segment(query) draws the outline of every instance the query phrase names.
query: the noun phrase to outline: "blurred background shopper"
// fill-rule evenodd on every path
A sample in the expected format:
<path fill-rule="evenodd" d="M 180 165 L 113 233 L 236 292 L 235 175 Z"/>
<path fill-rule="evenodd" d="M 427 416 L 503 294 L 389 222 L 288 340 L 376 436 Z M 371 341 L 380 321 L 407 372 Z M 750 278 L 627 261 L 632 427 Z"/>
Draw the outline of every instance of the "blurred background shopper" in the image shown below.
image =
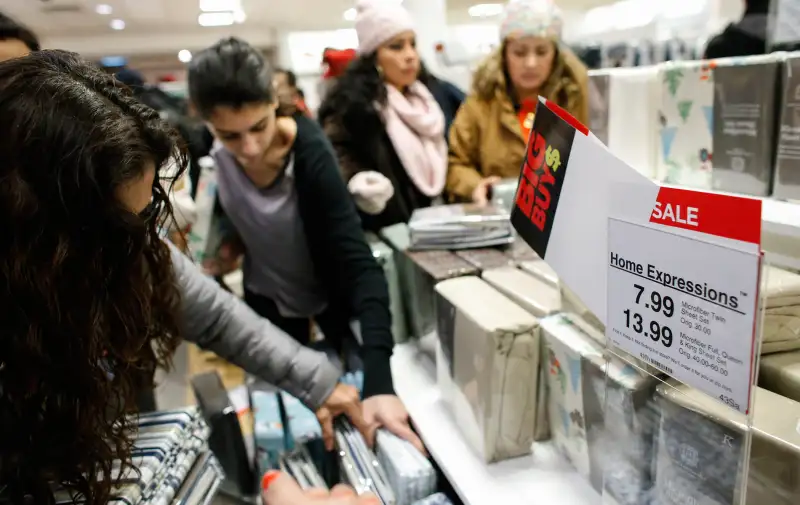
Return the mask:
<path fill-rule="evenodd" d="M 318 124 L 301 114 L 278 118 L 273 71 L 260 52 L 242 40 L 230 37 L 197 54 L 189 67 L 189 97 L 218 141 L 211 153 L 217 164 L 219 202 L 231 226 L 225 249 L 233 252 L 219 271 L 224 274 L 232 261 L 243 254 L 244 298 L 251 307 L 305 345 L 312 344 L 312 321 L 318 325 L 325 337 L 324 344 L 344 359 L 346 365 L 352 364 L 349 350 L 358 346 L 350 321 L 355 321 L 360 332 L 364 374 L 364 416 L 372 427 L 382 426 L 422 448 L 421 443 L 408 425 L 408 413 L 394 392 L 390 363 L 393 346 L 388 291 L 384 274 L 367 243 L 353 202 L 341 177 L 334 152 Z"/>
<path fill-rule="evenodd" d="M 500 27 L 502 45 L 484 60 L 474 73 L 471 92 L 457 114 L 450 133 L 449 170 L 447 180 L 447 191 L 456 200 L 486 203 L 489 187 L 501 178 L 518 177 L 533 119 L 538 96 L 544 96 L 565 109 L 585 125 L 588 121 L 588 70 L 561 41 L 562 21 L 560 10 L 551 0 L 515 0 L 507 4 Z"/>
<path fill-rule="evenodd" d="M 40 44 L 35 34 L 29 29 L 2 13 L 0 13 L 0 62 L 10 59 L 27 55 L 31 52 L 40 50 Z"/>
<path fill-rule="evenodd" d="M 754 55 L 767 53 L 767 37 L 770 0 L 744 0 L 745 10 L 743 16 L 739 21 L 730 24 L 720 33 L 709 40 L 705 50 L 704 57 L 709 59 L 727 57 Z"/>
<path fill-rule="evenodd" d="M 447 130 L 464 96 L 453 84 L 439 80 L 425 71 L 417 51 L 413 19 L 399 3 L 376 0 L 358 2 L 355 26 L 359 41 L 358 56 L 347 68 L 327 95 L 317 115 L 336 151 L 341 170 L 361 214 L 364 227 L 372 231 L 400 222 L 407 222 L 415 209 L 428 206 L 440 196 L 444 188 L 447 168 Z"/>
<path fill-rule="evenodd" d="M 296 74 L 290 70 L 284 69 L 279 69 L 275 71 L 273 84 L 277 95 L 279 104 L 278 111 L 279 115 L 291 115 L 298 113 L 311 117 L 313 117 L 305 102 L 302 90 L 298 88 Z"/>

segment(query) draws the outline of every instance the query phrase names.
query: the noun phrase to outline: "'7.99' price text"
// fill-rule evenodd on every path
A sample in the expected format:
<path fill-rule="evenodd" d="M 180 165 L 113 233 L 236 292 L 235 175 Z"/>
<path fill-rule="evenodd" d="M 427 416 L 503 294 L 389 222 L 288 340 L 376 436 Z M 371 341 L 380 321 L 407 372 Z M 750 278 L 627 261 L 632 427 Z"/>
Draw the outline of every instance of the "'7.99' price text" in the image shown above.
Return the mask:
<path fill-rule="evenodd" d="M 643 298 L 646 288 L 638 284 L 633 284 L 636 291 L 635 304 L 645 308 L 645 316 L 629 308 L 624 310 L 626 328 L 632 329 L 636 333 L 649 338 L 655 342 L 661 342 L 667 349 L 673 345 L 673 332 L 669 326 L 661 323 L 657 320 L 648 318 L 647 314 L 656 315 L 662 314 L 667 318 L 671 318 L 675 312 L 674 300 L 669 295 L 663 295 L 654 289 L 649 295 Z"/>

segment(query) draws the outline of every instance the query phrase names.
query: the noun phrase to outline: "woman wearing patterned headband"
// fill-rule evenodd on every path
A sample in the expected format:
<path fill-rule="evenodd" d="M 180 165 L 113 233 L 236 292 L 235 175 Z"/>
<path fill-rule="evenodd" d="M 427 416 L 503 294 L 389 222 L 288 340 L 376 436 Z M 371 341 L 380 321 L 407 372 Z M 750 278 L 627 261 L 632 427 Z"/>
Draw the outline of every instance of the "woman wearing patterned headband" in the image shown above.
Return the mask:
<path fill-rule="evenodd" d="M 586 68 L 570 50 L 560 42 L 562 22 L 560 11 L 551 0 L 512 0 L 506 7 L 500 30 L 502 45 L 482 63 L 474 74 L 471 93 L 458 112 L 450 131 L 449 166 L 446 189 L 455 200 L 472 201 L 482 204 L 486 203 L 490 186 L 501 178 L 518 176 L 534 116 L 538 96 L 544 96 L 568 111 L 584 124 L 588 121 L 588 76 Z"/>

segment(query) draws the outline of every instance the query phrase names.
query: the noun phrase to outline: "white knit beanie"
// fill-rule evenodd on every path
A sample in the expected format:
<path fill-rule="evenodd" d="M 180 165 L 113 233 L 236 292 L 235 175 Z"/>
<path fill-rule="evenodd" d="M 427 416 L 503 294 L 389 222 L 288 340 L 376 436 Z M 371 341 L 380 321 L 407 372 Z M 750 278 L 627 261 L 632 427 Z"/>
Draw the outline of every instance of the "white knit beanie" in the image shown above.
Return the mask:
<path fill-rule="evenodd" d="M 510 37 L 523 37 L 530 36 L 550 38 L 556 40 L 560 40 L 563 24 L 562 13 L 552 0 L 510 0 L 505 7 L 500 26 L 500 37 L 502 41 Z"/>
<path fill-rule="evenodd" d="M 355 26 L 359 43 L 358 54 L 370 54 L 374 52 L 383 44 L 404 31 L 414 30 L 414 23 L 408 11 L 396 0 L 358 0 L 356 7 L 357 11 Z"/>

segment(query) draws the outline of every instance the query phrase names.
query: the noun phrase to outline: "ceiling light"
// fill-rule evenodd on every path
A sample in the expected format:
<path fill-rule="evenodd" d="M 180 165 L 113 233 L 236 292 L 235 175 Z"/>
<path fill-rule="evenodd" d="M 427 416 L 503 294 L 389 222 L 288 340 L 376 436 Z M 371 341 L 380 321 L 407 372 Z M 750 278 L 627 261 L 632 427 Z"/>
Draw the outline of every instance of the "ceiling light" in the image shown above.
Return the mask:
<path fill-rule="evenodd" d="M 205 13 L 201 13 L 198 17 L 198 22 L 200 26 L 206 27 L 227 26 L 235 24 L 235 17 L 233 12 L 207 12 Z"/>
<path fill-rule="evenodd" d="M 199 2 L 200 10 L 204 12 L 234 12 L 241 9 L 241 0 L 200 0 Z"/>
<path fill-rule="evenodd" d="M 233 12 L 233 18 L 235 23 L 240 24 L 245 22 L 246 20 L 246 14 L 244 10 L 242 9 L 238 9 Z"/>
<path fill-rule="evenodd" d="M 468 13 L 471 17 L 482 18 L 498 16 L 503 13 L 504 5 L 497 3 L 489 3 L 487 4 L 479 4 L 471 6 L 468 10 Z"/>
<path fill-rule="evenodd" d="M 115 19 L 110 22 L 110 27 L 115 30 L 124 30 L 126 26 L 124 20 L 119 19 Z"/>
<path fill-rule="evenodd" d="M 357 15 L 357 10 L 354 8 L 350 8 L 345 11 L 343 15 L 344 20 L 349 21 L 351 22 L 355 20 Z"/>
<path fill-rule="evenodd" d="M 178 52 L 178 58 L 182 63 L 189 63 L 192 59 L 192 53 L 188 50 L 184 49 Z"/>
<path fill-rule="evenodd" d="M 98 4 L 95 8 L 96 13 L 100 15 L 109 15 L 111 14 L 113 10 L 111 6 L 107 4 Z"/>

